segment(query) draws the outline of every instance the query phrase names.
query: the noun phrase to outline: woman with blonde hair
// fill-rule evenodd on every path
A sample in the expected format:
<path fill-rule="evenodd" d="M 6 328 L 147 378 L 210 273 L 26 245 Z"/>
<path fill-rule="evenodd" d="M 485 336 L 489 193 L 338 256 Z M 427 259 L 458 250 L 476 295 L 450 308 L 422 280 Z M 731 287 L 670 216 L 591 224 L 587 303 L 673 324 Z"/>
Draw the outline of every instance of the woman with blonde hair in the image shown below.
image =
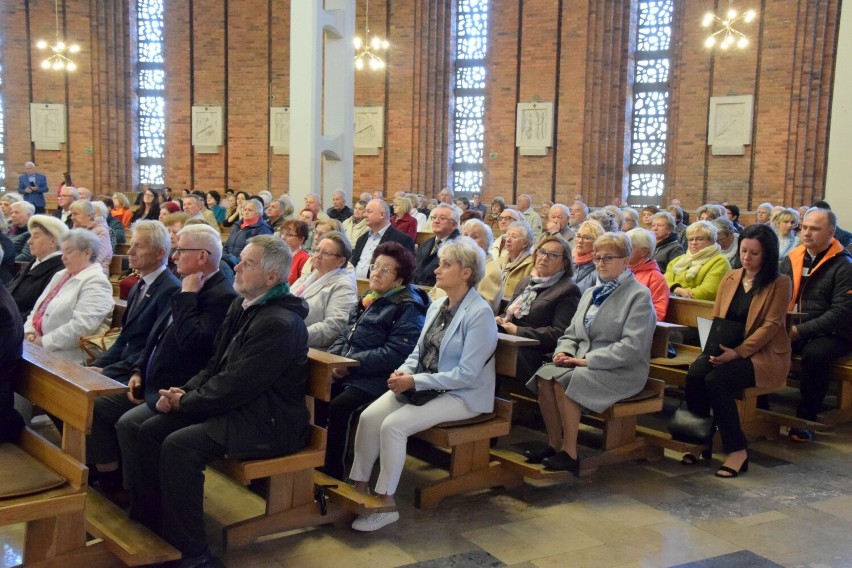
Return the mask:
<path fill-rule="evenodd" d="M 417 221 L 410 213 L 412 207 L 411 202 L 406 196 L 400 196 L 393 199 L 393 206 L 394 214 L 390 220 L 391 225 L 398 230 L 410 236 L 412 240 L 416 240 L 417 234 Z"/>
<path fill-rule="evenodd" d="M 582 223 L 578 229 L 574 241 L 573 257 L 574 271 L 574 280 L 581 292 L 597 284 L 597 272 L 593 261 L 595 241 L 605 233 L 603 227 L 596 221 L 587 220 Z"/>
<path fill-rule="evenodd" d="M 125 229 L 130 228 L 133 217 L 133 213 L 130 207 L 129 199 L 123 193 L 115 192 L 112 197 L 114 208 L 110 211 L 111 216 L 120 221 L 122 225 Z"/>
<path fill-rule="evenodd" d="M 531 254 L 531 248 L 534 243 L 533 231 L 527 221 L 515 221 L 509 225 L 505 235 L 505 244 L 506 256 L 500 259 L 504 289 L 504 294 L 508 296 L 514 295 L 516 286 L 531 273 L 534 265 L 534 260 Z"/>
<path fill-rule="evenodd" d="M 771 226 L 778 237 L 779 245 L 779 259 L 786 257 L 799 243 L 799 237 L 793 229 L 799 224 L 799 215 L 797 211 L 791 208 L 784 208 L 773 216 L 771 220 Z"/>

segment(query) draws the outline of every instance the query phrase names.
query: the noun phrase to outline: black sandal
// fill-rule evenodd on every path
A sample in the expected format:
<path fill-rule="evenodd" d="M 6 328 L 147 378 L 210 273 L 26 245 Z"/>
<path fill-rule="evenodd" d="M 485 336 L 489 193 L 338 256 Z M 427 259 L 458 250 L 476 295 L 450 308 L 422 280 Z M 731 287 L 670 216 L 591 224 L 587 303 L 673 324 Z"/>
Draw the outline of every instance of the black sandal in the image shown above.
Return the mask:
<path fill-rule="evenodd" d="M 681 460 L 681 464 L 685 466 L 689 466 L 696 465 L 700 459 L 711 459 L 711 451 L 704 449 L 697 458 L 693 453 L 687 453 L 683 456 Z"/>
<path fill-rule="evenodd" d="M 746 459 L 742 464 L 739 471 L 735 470 L 734 469 L 723 465 L 716 471 L 715 476 L 720 478 L 727 479 L 734 478 L 741 474 L 748 472 L 749 461 L 747 457 Z"/>

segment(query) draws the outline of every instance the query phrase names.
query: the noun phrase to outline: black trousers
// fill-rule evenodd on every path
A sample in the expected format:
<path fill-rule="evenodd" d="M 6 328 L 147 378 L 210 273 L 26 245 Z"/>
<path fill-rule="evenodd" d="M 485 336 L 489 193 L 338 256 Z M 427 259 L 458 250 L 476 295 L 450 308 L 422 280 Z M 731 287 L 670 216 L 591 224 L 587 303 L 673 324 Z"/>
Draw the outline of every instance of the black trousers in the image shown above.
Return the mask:
<path fill-rule="evenodd" d="M 719 430 L 725 453 L 730 453 L 747 448 L 747 440 L 741 428 L 735 399 L 744 388 L 755 387 L 754 367 L 750 359 L 739 359 L 717 366 L 711 364 L 708 356 L 702 354 L 690 367 L 686 379 L 685 399 L 691 413 L 707 416 L 712 408 L 715 423 Z"/>
<path fill-rule="evenodd" d="M 347 461 L 349 442 L 352 434 L 357 427 L 360 412 L 378 398 L 358 388 L 352 387 L 347 388 L 334 384 L 332 388 L 333 400 L 328 404 L 327 417 L 327 447 L 323 471 L 327 474 L 340 480 L 345 480 L 348 474 L 350 465 Z"/>
<path fill-rule="evenodd" d="M 114 395 L 95 398 L 93 414 L 92 430 L 86 439 L 86 455 L 88 464 L 106 464 L 121 460 L 121 454 L 116 429 L 117 422 L 124 414 L 136 406 L 130 401 L 125 393 Z"/>
<path fill-rule="evenodd" d="M 794 346 L 794 351 L 801 355 L 801 369 L 800 382 L 801 400 L 797 412 L 797 416 L 808 420 L 816 421 L 828 390 L 830 367 L 835 359 L 849 352 L 852 344 L 835 335 L 818 337 L 810 340 L 797 342 Z"/>
<path fill-rule="evenodd" d="M 174 413 L 154 414 L 145 404 L 127 413 L 119 422 L 119 433 L 132 498 L 131 517 L 152 528 L 185 556 L 200 556 L 207 548 L 203 517 L 203 499 L 204 469 L 211 462 L 225 455 L 225 447 L 208 436 L 204 422 L 196 422 Z"/>

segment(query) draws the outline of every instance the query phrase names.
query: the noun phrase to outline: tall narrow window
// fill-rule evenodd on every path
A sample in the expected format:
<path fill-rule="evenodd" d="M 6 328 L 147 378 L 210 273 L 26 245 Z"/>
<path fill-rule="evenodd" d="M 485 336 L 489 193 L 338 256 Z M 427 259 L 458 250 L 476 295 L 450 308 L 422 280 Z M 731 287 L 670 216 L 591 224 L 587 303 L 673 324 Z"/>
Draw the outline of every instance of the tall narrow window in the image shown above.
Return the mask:
<path fill-rule="evenodd" d="M 4 70 L 2 57 L 3 51 L 2 47 L 3 38 L 0 36 L 0 189 L 5 190 L 9 184 L 7 184 L 6 177 L 5 150 L 5 126 L 4 103 L 4 85 L 3 78 Z"/>
<path fill-rule="evenodd" d="M 140 183 L 164 184 L 165 130 L 165 100 L 164 96 L 165 76 L 163 53 L 164 29 L 164 0 L 137 0 L 137 10 L 138 62 L 137 75 L 138 87 L 139 177 Z"/>
<path fill-rule="evenodd" d="M 488 0 L 458 0 L 456 55 L 454 91 L 454 116 L 453 187 L 457 191 L 481 192 L 483 181 L 485 81 L 486 74 L 485 59 L 487 46 Z"/>
<path fill-rule="evenodd" d="M 659 204 L 665 187 L 665 176 L 668 110 L 669 106 L 669 79 L 673 5 L 675 0 L 638 0 L 638 30 L 635 51 L 635 73 L 633 91 L 632 140 L 630 148 L 629 203 L 633 205 Z"/>

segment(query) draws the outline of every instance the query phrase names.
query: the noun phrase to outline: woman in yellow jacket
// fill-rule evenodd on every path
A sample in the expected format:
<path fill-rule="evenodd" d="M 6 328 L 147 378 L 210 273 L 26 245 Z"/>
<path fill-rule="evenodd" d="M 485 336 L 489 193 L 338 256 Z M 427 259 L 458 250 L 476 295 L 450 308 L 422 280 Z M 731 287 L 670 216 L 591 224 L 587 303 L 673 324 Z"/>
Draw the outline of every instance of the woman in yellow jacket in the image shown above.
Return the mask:
<path fill-rule="evenodd" d="M 705 221 L 697 221 L 689 226 L 686 231 L 688 249 L 686 253 L 672 260 L 666 268 L 665 277 L 673 296 L 714 301 L 723 276 L 732 268 L 716 242 L 716 228 L 712 223 Z"/>

